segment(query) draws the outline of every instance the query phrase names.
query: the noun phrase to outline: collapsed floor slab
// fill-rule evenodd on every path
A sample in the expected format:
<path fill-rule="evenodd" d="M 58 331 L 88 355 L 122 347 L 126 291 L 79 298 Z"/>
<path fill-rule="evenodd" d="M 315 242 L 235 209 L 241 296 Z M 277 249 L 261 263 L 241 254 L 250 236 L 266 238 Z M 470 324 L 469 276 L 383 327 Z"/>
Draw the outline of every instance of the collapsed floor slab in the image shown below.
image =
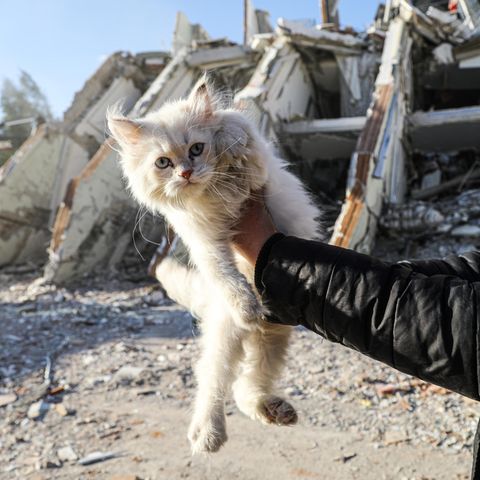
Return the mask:
<path fill-rule="evenodd" d="M 350 157 L 355 147 L 358 137 L 366 122 L 366 117 L 343 117 L 345 118 L 327 119 L 319 119 L 308 121 L 292 122 L 283 126 L 281 135 L 282 141 L 282 145 L 297 156 L 309 161 L 334 159 Z"/>
<path fill-rule="evenodd" d="M 413 149 L 428 152 L 456 151 L 471 148 L 480 148 L 480 107 L 476 106 L 456 109 L 449 109 L 425 112 L 417 112 L 409 117 L 409 131 Z"/>

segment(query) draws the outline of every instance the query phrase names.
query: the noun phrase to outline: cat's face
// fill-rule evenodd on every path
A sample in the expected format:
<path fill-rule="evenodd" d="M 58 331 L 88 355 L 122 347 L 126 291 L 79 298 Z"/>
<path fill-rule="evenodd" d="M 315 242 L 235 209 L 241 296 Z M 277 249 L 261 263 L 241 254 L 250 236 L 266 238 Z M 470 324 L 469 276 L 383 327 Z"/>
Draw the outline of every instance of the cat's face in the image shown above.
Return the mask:
<path fill-rule="evenodd" d="M 207 87 L 203 84 L 187 99 L 164 105 L 159 111 L 151 114 L 140 120 L 131 120 L 115 115 L 108 115 L 109 128 L 121 148 L 122 166 L 132 191 L 139 202 L 154 210 L 162 204 L 171 203 L 212 194 L 222 185 L 241 180 L 237 176 L 245 169 L 248 153 L 248 126 L 239 114 L 216 110 Z"/>

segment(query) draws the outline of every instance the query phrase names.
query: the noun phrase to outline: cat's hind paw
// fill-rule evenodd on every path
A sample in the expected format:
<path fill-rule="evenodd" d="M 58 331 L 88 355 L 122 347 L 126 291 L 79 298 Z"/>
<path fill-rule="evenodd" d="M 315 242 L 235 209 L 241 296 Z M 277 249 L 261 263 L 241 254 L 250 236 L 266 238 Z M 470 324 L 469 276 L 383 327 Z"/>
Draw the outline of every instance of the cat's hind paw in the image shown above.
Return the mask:
<path fill-rule="evenodd" d="M 279 397 L 272 395 L 266 395 L 259 398 L 254 398 L 239 394 L 238 389 L 235 394 L 235 398 L 237 405 L 242 412 L 249 417 L 264 424 L 268 425 L 289 426 L 297 423 L 298 417 L 294 407 L 286 401 Z"/>
<path fill-rule="evenodd" d="M 297 413 L 293 406 L 279 397 L 271 396 L 265 399 L 262 403 L 263 411 L 263 415 L 265 416 L 269 423 L 281 426 L 287 426 L 296 424 L 298 419 Z"/>
<path fill-rule="evenodd" d="M 227 435 L 226 431 L 225 418 L 221 419 L 210 419 L 202 421 L 193 420 L 189 429 L 188 437 L 193 455 L 203 453 L 216 453 L 227 440 Z"/>

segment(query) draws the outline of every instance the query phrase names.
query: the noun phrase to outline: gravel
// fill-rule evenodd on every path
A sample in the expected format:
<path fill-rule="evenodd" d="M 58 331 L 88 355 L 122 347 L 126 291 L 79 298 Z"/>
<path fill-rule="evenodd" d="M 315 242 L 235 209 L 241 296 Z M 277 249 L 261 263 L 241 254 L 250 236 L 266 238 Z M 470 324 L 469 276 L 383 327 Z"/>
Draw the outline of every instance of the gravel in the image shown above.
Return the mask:
<path fill-rule="evenodd" d="M 10 268 L 0 272 L 0 301 L 1 305 L 0 354 L 0 478 L 23 478 L 48 470 L 47 478 L 82 478 L 78 457 L 86 466 L 91 458 L 108 466 L 122 458 L 122 441 L 146 436 L 145 425 L 135 420 L 136 405 L 142 404 L 180 410 L 187 417 L 195 385 L 192 368 L 199 350 L 192 317 L 165 297 L 158 285 L 147 280 L 139 282 L 120 277 L 87 277 L 67 288 L 44 284 L 39 277 L 39 271 Z M 434 447 L 452 455 L 470 453 L 480 409 L 475 402 L 403 374 L 341 346 L 330 343 L 299 327 L 294 335 L 285 372 L 278 387 L 298 408 L 302 425 L 337 432 L 347 432 L 354 438 L 361 436 L 377 449 L 396 448 L 401 445 Z M 388 262 L 409 257 L 423 258 L 461 252 L 480 244 L 476 238 L 453 237 L 446 233 L 441 235 L 406 238 L 379 237 L 374 254 Z M 355 465 L 359 460 L 357 451 L 343 451 L 332 459 L 336 464 Z M 142 465 L 142 451 L 128 457 L 137 465 Z M 121 412 L 115 407 L 123 401 L 128 401 L 130 412 Z M 151 430 L 148 438 L 157 440 L 163 436 L 162 430 Z M 240 416 L 230 400 L 227 407 L 228 416 Z M 142 478 L 169 478 L 143 472 Z M 180 458 L 190 456 L 186 444 Z M 179 428 L 177 434 L 184 439 L 186 432 Z"/>

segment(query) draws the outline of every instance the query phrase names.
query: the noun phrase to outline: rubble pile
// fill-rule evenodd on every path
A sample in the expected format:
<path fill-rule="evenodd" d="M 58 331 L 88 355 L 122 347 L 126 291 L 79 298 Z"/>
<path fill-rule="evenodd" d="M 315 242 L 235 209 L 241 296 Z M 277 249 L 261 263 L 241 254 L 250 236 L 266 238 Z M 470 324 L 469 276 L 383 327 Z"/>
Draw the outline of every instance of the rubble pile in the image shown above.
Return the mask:
<path fill-rule="evenodd" d="M 0 361 L 0 478 L 86 478 L 95 475 L 108 479 L 126 472 L 139 478 L 209 478 L 208 472 L 203 477 L 192 467 L 185 430 L 194 390 L 193 367 L 199 347 L 192 317 L 165 297 L 157 284 L 126 276 L 106 277 L 94 276 L 67 288 L 53 286 L 36 280 L 38 271 L 21 272 L 12 268 L 0 274 L 0 301 L 2 305 L 2 321 Z M 312 333 L 299 329 L 294 336 L 286 369 L 279 388 L 300 409 L 301 427 L 316 434 L 318 445 L 322 445 L 322 432 L 346 432 L 349 438 L 357 438 L 346 451 L 338 450 L 333 465 L 349 455 L 357 456 L 349 464 L 355 473 L 356 463 L 362 460 L 361 443 L 366 441 L 392 461 L 392 448 L 429 448 L 431 453 L 439 450 L 459 464 L 453 470 L 468 472 L 470 451 L 480 407 L 468 399 L 409 377 L 339 346 L 325 342 Z M 289 446 L 289 432 L 258 427 L 258 431 L 247 434 L 241 448 L 246 451 L 275 437 Z M 297 458 L 303 465 L 311 451 L 311 462 L 315 466 L 318 456 L 313 444 Z M 226 407 L 229 421 L 243 418 L 231 400 Z M 166 429 L 173 414 L 183 421 L 181 428 L 175 423 Z M 446 474 L 435 478 L 455 478 L 446 470 Z M 394 470 L 386 478 L 397 478 Z M 377 254 L 383 256 L 381 241 Z M 174 450 L 166 456 L 170 444 Z M 227 454 L 232 465 L 232 451 Z M 235 478 L 248 478 L 239 473 Z"/>
<path fill-rule="evenodd" d="M 2 305 L 2 321 L 0 363 L 0 445 L 0 478 L 23 478 L 36 474 L 49 479 L 95 475 L 113 478 L 114 472 L 133 471 L 138 478 L 181 478 L 180 474 L 200 478 L 188 463 L 189 453 L 184 426 L 175 425 L 165 434 L 167 418 L 174 411 L 186 424 L 194 390 L 192 366 L 199 354 L 193 318 L 166 298 L 158 285 L 130 274 L 111 277 L 94 276 L 65 288 L 38 281 L 38 271 L 21 267 L 11 267 L 0 274 L 0 301 Z M 322 341 L 313 334 L 300 330 L 295 333 L 280 388 L 298 406 L 304 427 L 315 432 L 319 443 L 323 431 L 348 432 L 349 436 L 367 441 L 379 450 L 395 456 L 389 449 L 410 446 L 430 448 L 461 460 L 455 471 L 468 471 L 470 451 L 480 406 L 460 396 L 413 379 L 338 346 Z M 453 247 L 440 242 L 436 246 L 430 241 L 420 242 L 414 256 L 423 258 L 454 253 L 471 248 L 466 238 L 459 238 Z M 386 260 L 401 259 L 388 239 L 380 237 L 375 255 Z M 262 444 L 272 435 L 271 430 L 264 429 L 248 436 L 245 449 L 252 448 L 252 441 Z M 362 459 L 358 443 L 337 455 L 355 455 Z M 242 416 L 231 402 L 226 409 L 230 419 Z M 165 458 L 164 452 L 173 441 L 179 449 Z M 151 442 L 161 442 L 153 451 L 148 448 Z M 454 478 L 448 473 L 433 478 Z M 163 468 L 176 473 L 162 475 Z M 318 458 L 313 444 L 312 458 Z M 152 415 L 145 420 L 145 412 Z"/>

